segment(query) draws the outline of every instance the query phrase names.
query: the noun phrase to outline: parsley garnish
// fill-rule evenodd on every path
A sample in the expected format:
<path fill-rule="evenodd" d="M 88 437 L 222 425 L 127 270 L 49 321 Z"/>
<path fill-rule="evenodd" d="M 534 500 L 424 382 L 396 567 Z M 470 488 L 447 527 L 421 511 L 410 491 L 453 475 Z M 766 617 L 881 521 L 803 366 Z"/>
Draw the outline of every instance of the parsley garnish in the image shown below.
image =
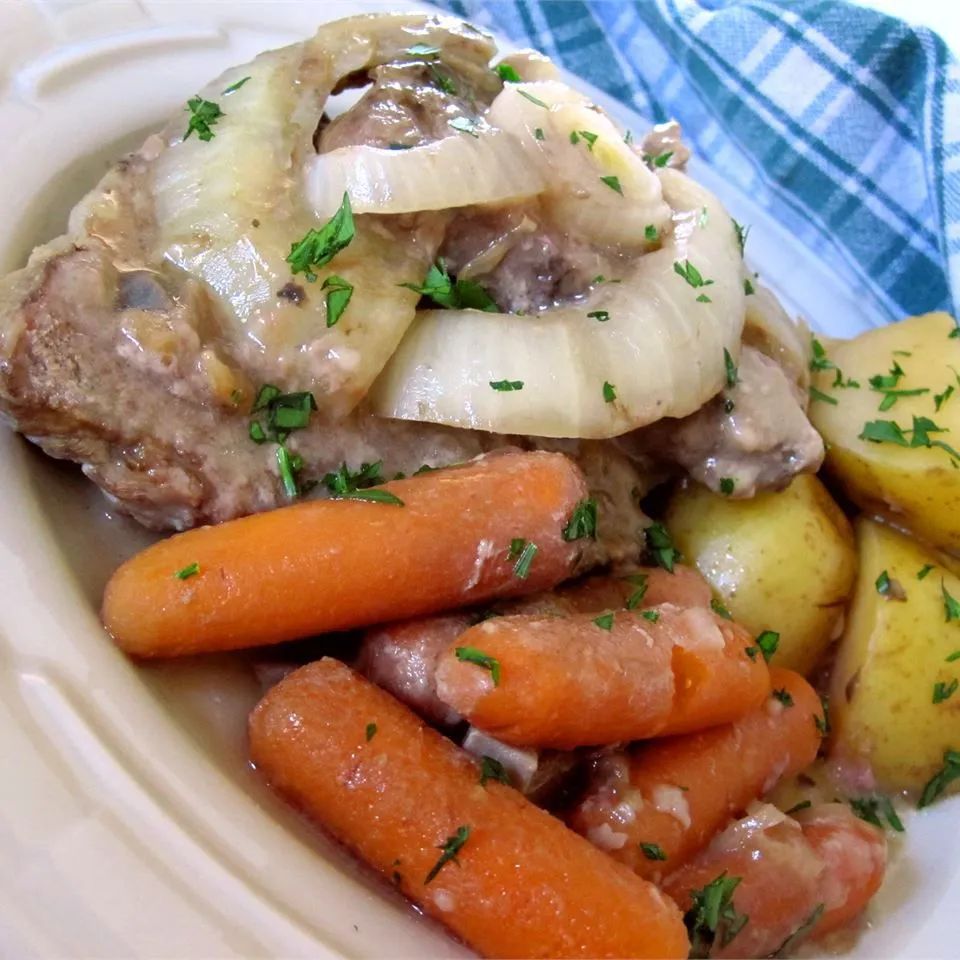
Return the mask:
<path fill-rule="evenodd" d="M 477 124 L 469 118 L 464 116 L 460 116 L 448 121 L 448 125 L 456 130 L 470 135 L 478 139 L 479 135 Z"/>
<path fill-rule="evenodd" d="M 455 648 L 455 655 L 457 660 L 473 664 L 486 669 L 490 672 L 494 687 L 499 685 L 501 674 L 499 661 L 474 647 L 461 646 Z"/>
<path fill-rule="evenodd" d="M 624 580 L 629 583 L 635 588 L 627 599 L 625 605 L 627 610 L 631 611 L 636 609 L 642 601 L 647 591 L 648 584 L 647 583 L 648 576 L 645 574 L 635 574 L 624 577 Z"/>
<path fill-rule="evenodd" d="M 745 251 L 745 246 L 748 236 L 750 230 L 750 226 L 745 227 L 734 219 L 733 224 L 735 234 L 742 257 Z"/>
<path fill-rule="evenodd" d="M 200 573 L 200 565 L 198 562 L 194 562 L 172 574 L 176 579 L 185 580 L 190 578 Z"/>
<path fill-rule="evenodd" d="M 960 686 L 960 680 L 955 678 L 949 682 L 936 682 L 933 689 L 932 700 L 932 704 L 938 704 L 950 699 Z"/>
<path fill-rule="evenodd" d="M 299 471 L 302 462 L 298 456 L 291 456 L 286 447 L 281 444 L 276 448 L 276 459 L 282 484 L 287 495 L 292 498 L 298 496 L 299 490 L 296 475 Z"/>
<path fill-rule="evenodd" d="M 804 800 L 797 803 L 784 812 L 787 815 L 793 815 L 793 814 L 809 808 L 812 806 L 812 802 L 809 800 Z"/>
<path fill-rule="evenodd" d="M 925 785 L 918 803 L 918 808 L 923 808 L 934 802 L 952 782 L 960 777 L 960 752 L 949 749 L 943 753 L 943 766 Z"/>
<path fill-rule="evenodd" d="M 519 380 L 513 381 L 505 379 L 498 381 L 490 381 L 489 384 L 492 389 L 499 392 L 510 392 L 522 390 L 525 382 Z"/>
<path fill-rule="evenodd" d="M 205 100 L 198 95 L 187 101 L 187 109 L 191 114 L 186 132 L 183 137 L 184 142 L 192 133 L 196 132 L 199 139 L 206 142 L 212 140 L 215 135 L 211 129 L 224 114 L 216 102 Z"/>
<path fill-rule="evenodd" d="M 517 71 L 512 65 L 505 63 L 501 63 L 496 66 L 495 71 L 504 83 L 521 83 L 522 79 Z"/>
<path fill-rule="evenodd" d="M 494 758 L 485 755 L 481 758 L 480 777 L 480 785 L 485 786 L 488 781 L 491 780 L 510 786 L 511 782 L 506 770 L 502 764 Z"/>
<path fill-rule="evenodd" d="M 321 482 L 335 495 L 343 495 L 357 490 L 379 485 L 385 482 L 381 472 L 382 466 L 382 460 L 371 463 L 363 462 L 357 471 L 351 471 L 344 462 L 335 473 L 327 473 Z"/>
<path fill-rule="evenodd" d="M 724 359 L 726 383 L 728 388 L 734 387 L 738 382 L 738 369 L 734 362 L 732 357 L 728 350 L 724 347 Z"/>
<path fill-rule="evenodd" d="M 387 504 L 401 507 L 405 505 L 404 501 L 391 492 L 383 489 L 373 488 L 375 489 L 354 489 L 338 495 L 340 499 L 349 499 Z"/>
<path fill-rule="evenodd" d="M 649 242 L 655 242 L 659 240 L 659 230 L 654 224 L 647 224 L 644 229 L 644 237 Z"/>
<path fill-rule="evenodd" d="M 291 272 L 295 275 L 300 272 L 304 273 L 308 281 L 312 282 L 318 279 L 312 268 L 324 266 L 351 242 L 355 235 L 355 228 L 349 196 L 345 191 L 340 208 L 319 230 L 312 227 L 301 240 L 293 244 L 285 262 L 291 265 Z"/>
<path fill-rule="evenodd" d="M 328 328 L 333 327 L 339 320 L 351 300 L 354 290 L 354 286 L 340 276 L 332 275 L 324 280 L 321 289 L 327 291 L 326 298 L 326 324 Z"/>
<path fill-rule="evenodd" d="M 488 312 L 498 312 L 498 307 L 487 291 L 477 281 L 454 279 L 447 272 L 444 260 L 440 259 L 430 267 L 422 284 L 405 283 L 399 285 L 430 299 L 438 306 L 451 309 L 476 309 Z"/>
<path fill-rule="evenodd" d="M 609 175 L 600 177 L 601 182 L 602 182 L 610 188 L 622 196 L 623 196 L 623 190 L 618 177 L 614 175 Z"/>
<path fill-rule="evenodd" d="M 733 895 L 742 878 L 729 876 L 724 872 L 701 889 L 691 892 L 691 906 L 684 917 L 691 939 L 690 958 L 704 958 L 709 956 L 714 943 L 719 943 L 721 950 L 729 945 L 748 922 L 747 915 L 738 913 L 732 901 Z"/>
<path fill-rule="evenodd" d="M 610 316 L 608 311 L 602 310 L 597 310 L 586 313 L 588 318 L 595 319 L 599 322 L 604 322 L 608 321 Z"/>
<path fill-rule="evenodd" d="M 762 654 L 765 661 L 769 662 L 777 650 L 779 642 L 780 636 L 778 632 L 770 630 L 764 630 L 759 634 L 755 640 L 755 646 L 747 647 L 746 652 L 751 659 L 755 660 L 758 653 Z"/>
<path fill-rule="evenodd" d="M 443 852 L 437 862 L 428 873 L 424 881 L 424 885 L 428 885 L 446 864 L 452 861 L 458 864 L 457 855 L 467 842 L 471 831 L 470 826 L 464 825 L 457 828 L 456 833 L 446 839 L 443 843 L 437 846 Z"/>
<path fill-rule="evenodd" d="M 941 428 L 933 421 L 926 417 L 913 416 L 912 428 L 906 432 L 894 421 L 884 420 L 868 421 L 858 438 L 878 443 L 887 442 L 910 448 L 927 447 L 939 447 L 947 452 L 954 467 L 960 463 L 960 453 L 941 440 L 931 440 L 929 434 L 948 432 L 945 428 Z M 910 440 L 907 439 L 906 433 L 912 433 Z"/>
<path fill-rule="evenodd" d="M 781 688 L 772 690 L 772 696 L 785 707 L 790 707 L 794 706 L 794 701 L 792 696 L 786 688 Z"/>
<path fill-rule="evenodd" d="M 954 387 L 951 383 L 942 393 L 934 395 L 935 411 L 939 412 L 941 408 L 953 394 L 954 390 Z"/>
<path fill-rule="evenodd" d="M 660 845 L 650 842 L 641 842 L 639 845 L 640 850 L 647 859 L 653 861 L 667 861 L 667 856 Z"/>
<path fill-rule="evenodd" d="M 615 386 L 605 380 L 602 390 L 604 400 L 606 403 L 610 403 L 616 400 L 617 396 Z"/>
<path fill-rule="evenodd" d="M 948 655 L 945 659 L 945 662 L 953 662 L 960 659 L 960 650 L 957 650 Z"/>
<path fill-rule="evenodd" d="M 918 572 L 915 579 L 922 580 L 934 569 L 935 569 L 934 565 L 927 563 Z"/>
<path fill-rule="evenodd" d="M 534 136 L 536 140 L 541 141 L 545 140 L 545 135 L 543 129 L 537 126 L 534 131 Z"/>
<path fill-rule="evenodd" d="M 537 545 L 522 538 L 512 538 L 508 554 L 508 560 L 515 560 L 514 573 L 519 579 L 525 579 L 528 575 L 533 561 L 538 551 Z"/>
<path fill-rule="evenodd" d="M 901 429 L 894 421 L 884 420 L 866 421 L 859 438 L 877 443 L 885 442 L 907 447 L 911 445 Z"/>
<path fill-rule="evenodd" d="M 672 573 L 675 561 L 679 558 L 679 553 L 674 546 L 670 535 L 665 527 L 659 523 L 654 523 L 645 529 L 647 549 L 658 566 Z"/>
<path fill-rule="evenodd" d="M 719 616 L 727 620 L 732 620 L 732 616 L 722 601 L 715 597 L 710 600 L 710 608 Z"/>
<path fill-rule="evenodd" d="M 816 400 L 828 403 L 832 405 L 837 405 L 838 401 L 836 398 L 829 395 L 820 390 L 816 387 L 811 385 L 809 388 L 809 393 L 811 400 Z"/>
<path fill-rule="evenodd" d="M 688 259 L 682 262 L 676 260 L 673 264 L 674 272 L 686 281 L 692 288 L 699 288 L 709 286 L 715 282 L 711 279 L 704 279 L 702 275 L 699 271 Z"/>
<path fill-rule="evenodd" d="M 312 412 L 318 409 L 312 393 L 307 391 L 283 394 L 273 384 L 264 384 L 258 392 L 251 410 L 252 414 L 266 411 L 266 428 L 257 420 L 252 421 L 250 427 L 250 438 L 259 444 L 269 439 L 282 444 L 290 432 L 307 427 Z"/>
<path fill-rule="evenodd" d="M 562 536 L 565 541 L 570 542 L 585 538 L 595 539 L 597 532 L 597 518 L 598 514 L 596 501 L 592 498 L 588 498 L 579 502 L 574 509 L 569 521 L 563 529 Z"/>
<path fill-rule="evenodd" d="M 222 95 L 226 96 L 238 90 L 247 82 L 252 78 L 250 76 L 246 76 L 237 81 L 229 86 L 223 91 Z"/>
<path fill-rule="evenodd" d="M 887 570 L 883 570 L 877 578 L 875 582 L 875 588 L 878 593 L 883 596 L 887 596 L 889 594 L 891 587 L 891 582 Z"/>
<path fill-rule="evenodd" d="M 751 295 L 755 294 L 755 288 L 753 284 L 749 278 L 745 278 L 743 282 L 743 289 L 745 295 Z"/>
<path fill-rule="evenodd" d="M 610 612 L 601 615 L 593 619 L 593 623 L 598 627 L 606 631 L 611 631 L 614 621 L 614 614 Z"/>
<path fill-rule="evenodd" d="M 641 616 L 649 621 L 654 623 L 658 622 L 660 618 L 660 614 L 658 611 L 650 609 L 641 612 Z"/>
<path fill-rule="evenodd" d="M 734 492 L 735 486 L 735 478 L 724 477 L 719 479 L 719 489 L 722 494 L 729 497 Z"/>
<path fill-rule="evenodd" d="M 576 132 L 571 132 L 571 142 L 576 143 L 577 141 L 572 138 L 578 136 L 586 142 L 588 149 L 591 153 L 598 138 L 597 134 L 587 130 L 581 130 Z"/>
<path fill-rule="evenodd" d="M 945 622 L 949 622 L 953 620 L 960 620 L 960 604 L 946 589 L 943 580 L 941 580 L 941 590 L 943 599 L 945 615 Z"/>
<path fill-rule="evenodd" d="M 532 103 L 538 106 L 546 109 L 548 106 L 545 102 L 526 91 L 522 90 L 518 90 L 517 93 Z"/>
<path fill-rule="evenodd" d="M 365 732 L 365 736 L 366 742 L 370 742 L 376 734 L 378 729 L 377 724 L 373 722 L 366 724 Z"/>
<path fill-rule="evenodd" d="M 825 910 L 825 903 L 821 902 L 804 921 L 783 943 L 775 952 L 771 954 L 771 958 L 779 958 L 792 956 L 794 950 L 809 933 L 813 930 Z"/>
<path fill-rule="evenodd" d="M 643 154 L 642 158 L 644 162 L 657 168 L 663 168 L 668 164 L 675 151 L 666 151 L 658 155 Z"/>

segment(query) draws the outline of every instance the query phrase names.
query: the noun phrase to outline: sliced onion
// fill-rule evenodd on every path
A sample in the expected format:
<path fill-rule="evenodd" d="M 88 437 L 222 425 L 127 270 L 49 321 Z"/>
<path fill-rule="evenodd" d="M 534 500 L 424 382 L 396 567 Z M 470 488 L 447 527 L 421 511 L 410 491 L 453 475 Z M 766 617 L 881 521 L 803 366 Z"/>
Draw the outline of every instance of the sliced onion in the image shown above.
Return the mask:
<path fill-rule="evenodd" d="M 557 80 L 560 76 L 559 70 L 550 58 L 535 50 L 529 49 L 523 49 L 503 57 L 499 63 L 505 65 L 513 67 L 524 82 L 544 81 Z"/>
<path fill-rule="evenodd" d="M 345 147 L 315 156 L 304 168 L 305 191 L 308 202 L 319 217 L 327 218 L 340 206 L 344 192 L 348 193 L 355 213 L 397 214 L 454 208 L 470 205 L 505 203 L 530 197 L 543 191 L 545 183 L 541 170 L 530 162 L 520 141 L 510 133 L 477 124 L 477 136 L 459 132 L 435 142 L 405 150 L 394 150 L 362 145 Z"/>
<path fill-rule="evenodd" d="M 811 334 L 807 323 L 800 317 L 792 318 L 786 311 L 776 296 L 769 288 L 753 282 L 754 293 L 746 297 L 746 319 L 743 338 L 745 343 L 751 345 L 780 365 L 784 372 L 799 388 L 798 398 L 805 410 L 809 400 L 808 388 L 810 384 Z"/>
<path fill-rule="evenodd" d="M 581 303 L 559 307 L 533 317 L 465 311 L 422 311 L 375 384 L 371 396 L 376 412 L 387 416 L 497 432 L 552 437 L 613 437 L 663 418 L 688 416 L 722 388 L 725 381 L 724 349 L 737 357 L 744 317 L 742 260 L 733 225 L 718 199 L 677 170 L 658 171 L 665 199 L 674 212 L 674 227 L 661 249 L 638 257 L 620 283 L 603 283 Z M 711 285 L 695 289 L 676 273 L 673 265 L 689 261 Z M 523 381 L 521 390 L 497 391 L 489 385 L 502 380 Z M 605 402 L 604 382 L 615 387 L 616 400 Z M 610 314 L 606 322 L 587 315 L 599 311 Z"/>
<path fill-rule="evenodd" d="M 641 248 L 648 244 L 647 231 L 652 226 L 659 232 L 669 223 L 670 209 L 663 201 L 660 181 L 628 144 L 615 124 L 581 93 L 558 81 L 506 85 L 491 105 L 486 121 L 515 135 L 542 169 L 549 186 L 544 200 L 555 221 L 584 241 Z"/>

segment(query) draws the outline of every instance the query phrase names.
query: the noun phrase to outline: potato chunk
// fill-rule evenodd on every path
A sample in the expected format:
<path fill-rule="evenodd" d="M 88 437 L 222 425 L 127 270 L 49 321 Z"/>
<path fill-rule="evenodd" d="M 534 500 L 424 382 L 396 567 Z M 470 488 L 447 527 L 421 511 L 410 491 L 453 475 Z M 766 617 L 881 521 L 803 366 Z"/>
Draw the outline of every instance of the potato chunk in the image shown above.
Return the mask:
<path fill-rule="evenodd" d="M 808 674 L 837 630 L 857 569 L 851 526 L 819 480 L 810 475 L 800 475 L 782 492 L 761 494 L 750 500 L 728 500 L 694 484 L 684 487 L 672 498 L 666 518 L 669 530 L 685 559 L 696 566 L 711 584 L 735 619 L 756 634 L 768 628 L 780 632 L 780 644 L 773 663 Z"/>
<path fill-rule="evenodd" d="M 948 657 L 960 650 L 960 620 L 952 613 L 949 620 L 947 596 L 960 600 L 960 578 L 942 566 L 944 561 L 954 564 L 887 526 L 862 517 L 855 524 L 860 557 L 860 571 L 831 682 L 830 713 L 835 735 L 833 752 L 842 758 L 867 761 L 881 786 L 888 789 L 919 789 L 942 765 L 945 748 L 960 749 L 960 689 L 950 694 L 954 680 L 960 678 L 960 659 L 949 661 Z"/>
<path fill-rule="evenodd" d="M 868 512 L 883 516 L 933 544 L 955 552 L 960 551 L 960 473 L 950 449 L 960 450 L 960 338 L 950 338 L 956 322 L 945 313 L 931 313 L 872 330 L 852 340 L 827 344 L 827 357 L 819 365 L 835 364 L 816 373 L 813 386 L 837 402 L 814 398 L 808 415 L 827 443 L 826 469 L 841 483 L 848 497 Z M 893 422 L 904 435 L 898 441 L 891 426 L 878 428 L 895 437 L 882 443 L 861 438 L 866 424 L 877 421 Z M 934 425 L 917 434 L 915 418 L 926 418 Z M 852 379 L 860 388 L 834 386 Z"/>

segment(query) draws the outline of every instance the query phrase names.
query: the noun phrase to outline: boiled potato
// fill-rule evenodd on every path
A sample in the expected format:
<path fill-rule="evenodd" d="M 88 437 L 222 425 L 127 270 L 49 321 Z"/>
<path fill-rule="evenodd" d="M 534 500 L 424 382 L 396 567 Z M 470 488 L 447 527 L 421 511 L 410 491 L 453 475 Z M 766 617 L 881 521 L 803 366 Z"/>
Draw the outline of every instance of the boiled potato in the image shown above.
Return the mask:
<path fill-rule="evenodd" d="M 931 313 L 872 330 L 852 340 L 828 344 L 826 359 L 840 369 L 823 369 L 814 376 L 814 386 L 837 402 L 813 399 L 809 416 L 827 444 L 826 469 L 840 482 L 850 499 L 869 512 L 887 517 L 897 526 L 906 527 L 928 542 L 955 552 L 960 551 L 960 470 L 953 467 L 951 453 L 941 447 L 912 446 L 914 417 L 926 417 L 945 432 L 926 434 L 931 441 L 943 441 L 960 452 L 960 339 L 948 337 L 956 325 L 946 313 Z M 903 432 L 906 446 L 893 442 L 874 442 L 859 438 L 867 421 L 893 421 Z M 887 378 L 886 386 L 898 390 L 921 390 L 926 392 L 911 396 L 883 393 L 871 387 L 870 379 L 879 375 Z M 833 386 L 836 379 L 857 381 L 859 388 Z M 895 399 L 887 410 L 878 409 L 888 395 Z M 898 376 L 894 363 L 904 372 Z"/>
<path fill-rule="evenodd" d="M 698 485 L 687 485 L 676 492 L 669 505 L 665 522 L 686 561 L 695 565 L 717 592 L 735 619 L 756 634 L 768 628 L 780 633 L 780 643 L 773 662 L 808 674 L 836 634 L 855 578 L 857 561 L 850 524 L 819 480 L 809 475 L 797 476 L 783 492 L 761 494 L 750 500 L 727 500 Z"/>
<path fill-rule="evenodd" d="M 947 621 L 944 591 L 960 601 L 960 578 L 942 565 L 951 562 L 887 526 L 862 517 L 855 525 L 861 568 L 831 681 L 830 712 L 834 732 L 833 753 L 848 760 L 866 760 L 884 789 L 919 789 L 942 767 L 945 748 L 960 749 L 960 690 L 947 696 L 952 681 L 960 677 L 960 659 L 951 662 L 946 659 L 960 648 L 960 620 Z M 878 589 L 877 580 L 885 571 L 892 583 L 885 596 Z M 936 683 L 945 685 L 940 690 L 941 702 L 934 703 Z M 935 565 L 921 581 L 917 576 L 929 564 Z"/>

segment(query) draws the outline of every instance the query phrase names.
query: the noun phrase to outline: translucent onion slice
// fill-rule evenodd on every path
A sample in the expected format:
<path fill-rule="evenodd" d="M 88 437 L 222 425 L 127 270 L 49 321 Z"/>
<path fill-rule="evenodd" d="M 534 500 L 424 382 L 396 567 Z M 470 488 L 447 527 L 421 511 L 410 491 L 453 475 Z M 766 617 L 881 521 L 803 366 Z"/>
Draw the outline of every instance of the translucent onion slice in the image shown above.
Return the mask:
<path fill-rule="evenodd" d="M 602 438 L 616 436 L 665 417 L 683 417 L 693 412 L 725 385 L 724 349 L 737 358 L 744 317 L 742 260 L 733 225 L 717 198 L 680 172 L 658 171 L 664 198 L 674 212 L 674 228 L 660 249 L 637 258 L 620 283 L 603 283 L 584 301 L 528 316 L 445 310 L 421 312 L 374 386 L 371 396 L 376 413 L 387 416 L 497 432 L 553 437 Z M 677 273 L 676 265 L 689 277 L 689 263 L 708 284 L 697 288 Z M 490 386 L 503 380 L 522 383 L 522 389 L 498 390 Z"/>
<path fill-rule="evenodd" d="M 327 218 L 340 206 L 344 192 L 348 193 L 355 213 L 398 214 L 446 209 L 472 205 L 503 203 L 528 198 L 543 191 L 545 183 L 541 170 L 529 160 L 520 141 L 509 133 L 477 123 L 477 135 L 461 132 L 425 145 L 405 150 L 394 150 L 361 145 L 345 147 L 315 156 L 304 167 L 305 196 L 318 217 Z"/>
<path fill-rule="evenodd" d="M 808 389 L 810 384 L 811 334 L 809 327 L 801 317 L 791 317 L 771 290 L 751 279 L 751 285 L 754 293 L 746 297 L 746 320 L 743 338 L 745 344 L 751 345 L 778 363 L 787 375 L 798 387 L 798 398 L 805 410 L 809 401 Z"/>

